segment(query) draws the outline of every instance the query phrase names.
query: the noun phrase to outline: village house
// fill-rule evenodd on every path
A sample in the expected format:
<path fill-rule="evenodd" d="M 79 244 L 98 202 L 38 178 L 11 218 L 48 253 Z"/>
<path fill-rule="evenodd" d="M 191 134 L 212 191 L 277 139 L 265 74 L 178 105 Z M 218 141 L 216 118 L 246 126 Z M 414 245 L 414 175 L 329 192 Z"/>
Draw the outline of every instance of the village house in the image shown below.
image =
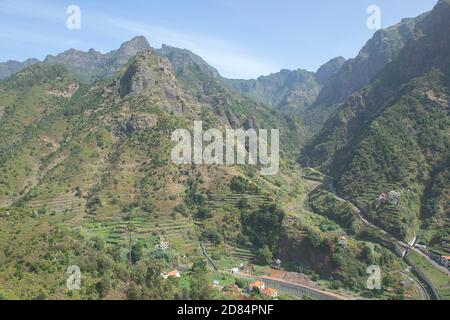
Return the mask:
<path fill-rule="evenodd" d="M 441 259 L 441 261 L 440 261 L 442 265 L 448 268 L 450 267 L 450 256 L 442 256 Z"/>
<path fill-rule="evenodd" d="M 414 246 L 414 247 L 419 249 L 426 250 L 427 248 L 427 246 L 425 245 L 421 245 L 423 244 L 416 243 Z"/>
<path fill-rule="evenodd" d="M 388 200 L 391 205 L 396 205 L 396 207 L 399 203 L 399 201 L 401 194 L 399 192 L 395 191 L 390 191 L 388 194 Z"/>
<path fill-rule="evenodd" d="M 383 192 L 383 193 L 380 194 L 378 198 L 379 201 L 383 203 L 385 203 L 387 200 L 388 196 L 387 194 Z"/>
<path fill-rule="evenodd" d="M 175 270 L 167 273 L 162 274 L 163 278 L 166 279 L 171 278 L 169 277 L 180 278 L 181 276 L 181 275 L 179 271 Z"/>
<path fill-rule="evenodd" d="M 265 296 L 273 298 L 277 298 L 278 296 L 278 291 L 275 289 L 271 288 L 267 288 L 262 290 L 262 294 Z"/>
<path fill-rule="evenodd" d="M 256 281 L 249 284 L 249 290 L 252 291 L 255 289 L 260 289 L 258 290 L 263 291 L 265 288 L 265 283 L 261 281 Z"/>
<path fill-rule="evenodd" d="M 249 264 L 245 266 L 244 266 L 241 271 L 246 274 L 250 275 L 254 273 L 255 269 L 253 265 Z"/>
<path fill-rule="evenodd" d="M 232 268 L 231 270 L 232 274 L 238 274 L 240 272 L 239 268 Z"/>
<path fill-rule="evenodd" d="M 161 250 L 164 251 L 168 249 L 169 249 L 170 245 L 170 243 L 166 241 L 160 241 L 160 243 L 155 246 L 156 251 L 157 250 Z"/>
<path fill-rule="evenodd" d="M 342 247 L 346 247 L 347 245 L 347 237 L 345 235 L 341 235 L 338 239 L 339 246 L 340 244 Z"/>

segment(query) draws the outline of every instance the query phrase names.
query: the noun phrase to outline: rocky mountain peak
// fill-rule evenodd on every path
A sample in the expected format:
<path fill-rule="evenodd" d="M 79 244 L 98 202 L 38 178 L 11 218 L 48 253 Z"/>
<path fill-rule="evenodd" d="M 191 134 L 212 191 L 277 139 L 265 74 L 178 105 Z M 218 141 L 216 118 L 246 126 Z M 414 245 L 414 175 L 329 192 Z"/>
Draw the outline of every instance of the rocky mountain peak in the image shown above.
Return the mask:
<path fill-rule="evenodd" d="M 318 82 L 323 84 L 325 83 L 335 74 L 341 69 L 346 60 L 344 57 L 340 56 L 333 59 L 332 59 L 323 65 L 318 69 L 316 74 L 316 78 Z"/>
<path fill-rule="evenodd" d="M 137 36 L 126 42 L 122 44 L 119 50 L 119 52 L 132 56 L 133 56 L 139 52 L 142 51 L 146 50 L 151 49 L 151 47 L 147 39 L 143 36 Z"/>

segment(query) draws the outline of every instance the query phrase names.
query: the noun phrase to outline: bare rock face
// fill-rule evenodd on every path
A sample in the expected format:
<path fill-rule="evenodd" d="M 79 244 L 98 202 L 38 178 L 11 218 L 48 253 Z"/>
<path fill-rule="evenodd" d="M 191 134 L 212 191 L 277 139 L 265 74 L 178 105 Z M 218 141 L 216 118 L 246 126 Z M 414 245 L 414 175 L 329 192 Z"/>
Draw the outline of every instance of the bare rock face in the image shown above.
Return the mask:
<path fill-rule="evenodd" d="M 118 49 L 105 54 L 92 49 L 87 52 L 85 52 L 73 49 L 68 50 L 56 56 L 50 55 L 46 57 L 45 61 L 49 63 L 63 65 L 76 76 L 78 80 L 87 83 L 92 83 L 96 80 L 101 79 L 105 79 L 111 77 L 132 58 L 138 53 L 148 50 L 151 48 L 147 40 L 143 37 L 136 37 L 126 42 Z"/>
<path fill-rule="evenodd" d="M 247 118 L 247 119 L 244 124 L 244 129 L 246 130 L 253 129 L 257 129 L 258 127 L 256 123 L 256 119 L 254 117 L 251 117 Z"/>
<path fill-rule="evenodd" d="M 116 80 L 116 89 L 122 98 L 129 97 L 145 96 L 152 99 L 153 103 L 157 106 L 163 109 L 176 114 L 183 113 L 185 103 L 184 102 L 185 95 L 179 87 L 170 63 L 167 58 L 159 57 L 151 50 L 147 50 L 139 53 L 129 64 L 120 76 Z"/>
<path fill-rule="evenodd" d="M 166 96 L 169 96 L 168 92 L 172 92 L 172 96 L 175 97 L 171 88 L 175 79 L 168 61 L 153 54 L 151 50 L 147 50 L 138 54 L 133 62 L 129 66 L 119 80 L 119 94 L 123 97 L 128 95 L 133 96 L 137 96 L 141 94 L 148 88 L 160 91 Z"/>
<path fill-rule="evenodd" d="M 146 130 L 155 127 L 157 124 L 157 116 L 148 114 L 133 114 L 120 120 L 117 127 L 117 131 L 121 134 L 128 135 L 133 134 L 134 132 Z"/>

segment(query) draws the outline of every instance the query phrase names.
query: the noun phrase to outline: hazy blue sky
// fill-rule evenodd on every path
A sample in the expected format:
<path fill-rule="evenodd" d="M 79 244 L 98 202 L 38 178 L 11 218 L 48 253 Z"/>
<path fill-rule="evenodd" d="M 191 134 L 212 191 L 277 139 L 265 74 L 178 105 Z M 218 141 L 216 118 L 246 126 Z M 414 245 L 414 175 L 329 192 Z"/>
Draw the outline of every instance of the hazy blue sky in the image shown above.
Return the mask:
<path fill-rule="evenodd" d="M 85 50 L 92 48 L 105 52 L 119 47 L 121 43 L 136 35 L 145 35 L 153 47 L 160 47 L 162 43 L 191 50 L 200 55 L 227 77 L 249 78 L 278 71 L 283 68 L 291 69 L 302 68 L 314 71 L 322 64 L 332 58 L 341 55 L 347 58 L 354 56 L 375 31 L 367 28 L 366 23 L 368 16 L 366 10 L 369 5 L 377 5 L 381 8 L 382 26 L 386 27 L 399 22 L 401 18 L 415 16 L 429 10 L 436 4 L 437 0 L 248 0 L 145 0 L 139 1 L 71 0 L 0 0 L 0 62 L 11 59 L 22 60 L 31 57 L 42 59 L 48 54 L 56 54 L 70 48 Z M 66 8 L 73 3 L 81 8 L 81 30 L 68 30 L 66 26 Z"/>

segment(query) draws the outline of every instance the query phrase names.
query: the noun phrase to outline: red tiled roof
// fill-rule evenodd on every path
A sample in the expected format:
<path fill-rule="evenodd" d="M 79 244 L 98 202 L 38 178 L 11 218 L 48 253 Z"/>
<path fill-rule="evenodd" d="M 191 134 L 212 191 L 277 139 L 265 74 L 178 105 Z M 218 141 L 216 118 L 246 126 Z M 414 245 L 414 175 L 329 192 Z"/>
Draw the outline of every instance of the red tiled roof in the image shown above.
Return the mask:
<path fill-rule="evenodd" d="M 275 289 L 271 288 L 267 288 L 262 291 L 262 292 L 264 295 L 271 296 L 271 297 L 277 295 L 278 293 L 279 292 Z"/>
<path fill-rule="evenodd" d="M 251 287 L 255 287 L 259 288 L 260 287 L 265 286 L 264 282 L 260 281 L 255 281 L 257 282 L 250 283 L 249 286 Z"/>

